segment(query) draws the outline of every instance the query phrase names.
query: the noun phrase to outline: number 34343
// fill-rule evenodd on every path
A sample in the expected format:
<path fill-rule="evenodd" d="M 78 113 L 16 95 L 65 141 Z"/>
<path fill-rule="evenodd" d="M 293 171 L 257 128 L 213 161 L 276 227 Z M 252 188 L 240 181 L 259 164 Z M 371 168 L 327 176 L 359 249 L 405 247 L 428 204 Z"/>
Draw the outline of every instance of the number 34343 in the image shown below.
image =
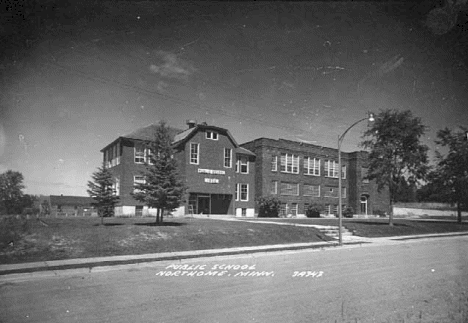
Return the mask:
<path fill-rule="evenodd" d="M 292 277 L 302 277 L 306 278 L 308 277 L 313 278 L 317 278 L 323 276 L 324 272 L 322 271 L 294 271 L 292 275 Z"/>

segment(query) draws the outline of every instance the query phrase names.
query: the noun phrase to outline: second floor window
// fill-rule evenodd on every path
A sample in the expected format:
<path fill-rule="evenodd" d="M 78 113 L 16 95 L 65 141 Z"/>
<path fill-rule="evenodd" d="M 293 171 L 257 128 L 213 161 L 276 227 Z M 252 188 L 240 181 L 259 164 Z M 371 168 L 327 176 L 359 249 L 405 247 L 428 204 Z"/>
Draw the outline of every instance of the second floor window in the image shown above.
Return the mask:
<path fill-rule="evenodd" d="M 309 175 L 320 176 L 320 159 L 307 157 L 304 157 L 303 165 L 304 167 L 304 174 Z"/>
<path fill-rule="evenodd" d="M 243 157 L 237 157 L 236 170 L 236 172 L 238 172 L 246 174 L 248 173 L 248 159 L 249 158 L 241 156 Z"/>
<path fill-rule="evenodd" d="M 224 167 L 229 168 L 233 167 L 232 166 L 232 150 L 229 148 L 224 148 Z"/>
<path fill-rule="evenodd" d="M 277 171 L 277 165 L 278 157 L 276 156 L 272 156 L 271 161 L 271 171 Z"/>
<path fill-rule="evenodd" d="M 326 176 L 329 177 L 338 178 L 338 163 L 334 161 L 328 160 L 326 161 L 325 162 L 325 168 Z"/>
<path fill-rule="evenodd" d="M 199 164 L 199 144 L 197 143 L 191 143 L 190 146 L 190 164 Z"/>
<path fill-rule="evenodd" d="M 134 150 L 134 162 L 138 164 L 143 164 L 145 161 L 145 149 L 143 145 L 141 144 L 136 144 Z"/>
<path fill-rule="evenodd" d="M 280 170 L 281 172 L 297 174 L 299 173 L 299 156 L 298 156 L 291 154 L 287 154 L 283 153 L 282 155 L 281 153 L 281 161 Z"/>
<path fill-rule="evenodd" d="M 145 177 L 140 175 L 135 175 L 134 178 L 134 186 L 138 185 L 139 184 L 145 184 L 146 182 Z M 138 192 L 141 191 L 135 188 L 134 191 L 134 192 Z"/>
<path fill-rule="evenodd" d="M 271 180 L 270 194 L 275 195 L 277 194 L 277 191 L 278 181 L 274 180 L 272 182 Z"/>

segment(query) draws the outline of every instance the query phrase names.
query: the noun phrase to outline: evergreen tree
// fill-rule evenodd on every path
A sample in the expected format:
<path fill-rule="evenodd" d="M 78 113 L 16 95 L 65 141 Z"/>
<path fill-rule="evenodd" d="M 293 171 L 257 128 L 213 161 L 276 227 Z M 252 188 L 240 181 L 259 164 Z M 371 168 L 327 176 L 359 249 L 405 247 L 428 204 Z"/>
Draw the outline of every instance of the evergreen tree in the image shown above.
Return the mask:
<path fill-rule="evenodd" d="M 114 215 L 114 208 L 119 199 L 119 197 L 115 195 L 113 188 L 113 183 L 114 185 L 112 174 L 108 168 L 106 168 L 104 164 L 95 171 L 92 176 L 93 181 L 88 181 L 88 188 L 87 193 L 96 201 L 91 204 L 98 209 L 98 214 L 101 218 L 101 224 L 103 224 L 103 217 L 110 217 Z"/>
<path fill-rule="evenodd" d="M 364 147 L 370 149 L 369 158 L 369 165 L 367 178 L 376 181 L 379 191 L 385 187 L 389 188 L 390 205 L 392 209 L 400 187 L 403 177 L 410 187 L 420 180 L 424 179 L 429 168 L 427 154 L 428 147 L 420 142 L 420 137 L 425 133 L 425 127 L 421 122 L 420 118 L 413 117 L 410 111 L 385 110 L 378 114 L 371 127 L 362 136 L 366 139 L 360 144 Z M 393 226 L 393 213 L 391 210 L 389 218 L 389 224 Z"/>
<path fill-rule="evenodd" d="M 453 132 L 447 128 L 438 131 L 435 143 L 443 147 L 449 149 L 445 155 L 436 150 L 437 166 L 431 183 L 436 187 L 444 187 L 446 202 L 456 203 L 457 207 L 457 214 L 458 222 L 461 223 L 462 219 L 461 211 L 468 207 L 468 129 L 460 127 L 461 131 Z"/>
<path fill-rule="evenodd" d="M 144 203 L 149 207 L 157 209 L 156 223 L 163 222 L 163 216 L 165 211 L 171 211 L 180 206 L 185 192 L 185 187 L 179 176 L 177 162 L 174 158 L 171 144 L 172 140 L 165 122 L 161 121 L 156 129 L 154 140 L 147 145 L 151 152 L 149 155 L 150 160 L 146 165 L 146 170 L 143 174 L 146 182 L 135 185 L 135 190 L 132 194 L 135 199 Z"/>

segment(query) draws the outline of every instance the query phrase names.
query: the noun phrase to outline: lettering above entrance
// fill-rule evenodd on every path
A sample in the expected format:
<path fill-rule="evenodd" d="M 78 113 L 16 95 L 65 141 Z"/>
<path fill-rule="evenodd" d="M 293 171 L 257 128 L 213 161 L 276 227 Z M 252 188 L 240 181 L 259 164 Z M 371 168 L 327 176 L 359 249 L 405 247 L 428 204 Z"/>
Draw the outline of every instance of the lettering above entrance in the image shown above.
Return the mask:
<path fill-rule="evenodd" d="M 219 179 L 215 178 L 206 178 L 203 180 L 207 183 L 219 183 Z"/>
<path fill-rule="evenodd" d="M 199 173 L 210 174 L 225 175 L 225 171 L 223 170 L 218 170 L 204 169 L 200 169 L 199 167 L 198 172 Z"/>

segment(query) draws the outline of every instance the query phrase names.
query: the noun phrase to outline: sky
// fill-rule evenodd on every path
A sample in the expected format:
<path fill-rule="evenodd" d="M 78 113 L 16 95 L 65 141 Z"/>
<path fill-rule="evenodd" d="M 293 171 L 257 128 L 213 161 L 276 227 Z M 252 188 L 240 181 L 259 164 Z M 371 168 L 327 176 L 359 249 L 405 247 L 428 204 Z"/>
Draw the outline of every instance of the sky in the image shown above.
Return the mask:
<path fill-rule="evenodd" d="M 438 129 L 468 126 L 467 55 L 463 55 L 467 38 L 466 15 L 461 14 L 454 30 L 442 36 L 433 35 L 424 24 L 424 16 L 438 2 L 409 7 L 400 3 L 352 2 L 205 2 L 91 1 L 83 7 L 64 1 L 53 10 L 46 5 L 38 6 L 29 16 L 16 7 L 8 11 L 11 16 L 0 28 L 2 61 L 0 67 L 0 173 L 10 169 L 24 174 L 25 194 L 86 195 L 87 182 L 102 162 L 101 149 L 119 136 L 164 119 L 171 126 L 186 130 L 186 120 L 191 119 L 229 129 L 239 144 L 261 137 L 290 139 L 331 147 L 337 147 L 337 137 L 356 121 L 365 117 L 368 111 L 376 113 L 386 109 L 409 110 L 428 127 L 422 142 L 428 145 L 433 156 L 435 135 Z M 343 151 L 360 150 L 359 143 L 368 124 L 361 122 L 347 134 L 342 147 Z"/>

